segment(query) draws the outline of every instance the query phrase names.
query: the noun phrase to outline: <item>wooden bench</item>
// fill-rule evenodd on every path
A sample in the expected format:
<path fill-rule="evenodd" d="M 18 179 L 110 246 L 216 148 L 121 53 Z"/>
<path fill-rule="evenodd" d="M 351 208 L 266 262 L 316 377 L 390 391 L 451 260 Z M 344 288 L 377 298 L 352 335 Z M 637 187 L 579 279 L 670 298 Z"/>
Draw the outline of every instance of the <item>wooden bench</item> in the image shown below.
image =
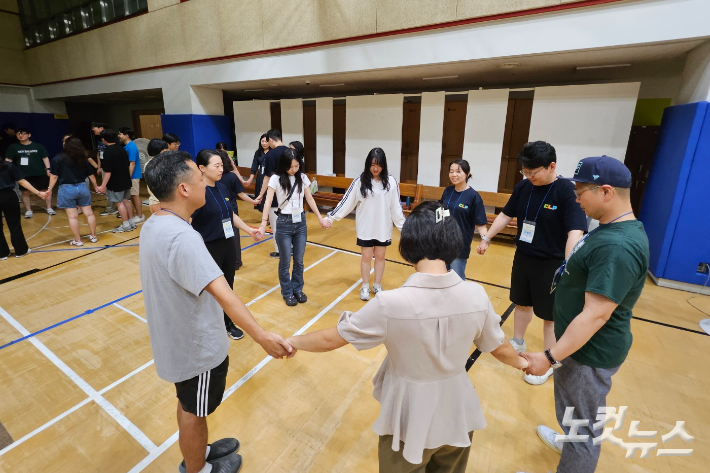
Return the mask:
<path fill-rule="evenodd" d="M 511 195 L 506 193 L 497 193 L 482 191 L 478 191 L 478 192 L 482 199 L 485 206 L 490 206 L 496 208 L 501 208 L 505 206 Z M 422 195 L 422 200 L 428 200 L 439 201 L 446 187 L 423 186 Z M 503 234 L 513 236 L 517 235 L 517 222 L 515 218 L 498 234 Z M 492 214 L 486 213 L 487 219 L 489 226 L 494 221 L 497 215 L 494 213 Z"/>

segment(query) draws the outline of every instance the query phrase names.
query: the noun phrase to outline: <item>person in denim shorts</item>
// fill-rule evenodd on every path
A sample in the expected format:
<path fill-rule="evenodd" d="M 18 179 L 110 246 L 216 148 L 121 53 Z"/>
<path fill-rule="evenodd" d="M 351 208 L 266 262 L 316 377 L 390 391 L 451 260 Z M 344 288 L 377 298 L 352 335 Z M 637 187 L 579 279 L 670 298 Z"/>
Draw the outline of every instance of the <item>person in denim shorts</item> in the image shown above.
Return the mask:
<path fill-rule="evenodd" d="M 91 196 L 86 181 L 88 177 L 96 189 L 97 183 L 94 175 L 95 169 L 89 162 L 88 152 L 84 147 L 80 139 L 70 136 L 65 142 L 63 151 L 50 162 L 50 178 L 49 191 L 59 182 L 59 189 L 57 199 L 57 207 L 66 211 L 71 231 L 74 239 L 69 242 L 71 246 L 84 246 L 79 232 L 78 212 L 77 207 L 81 209 L 82 213 L 86 216 L 90 230 L 89 240 L 93 243 L 97 243 L 96 228 L 96 220 L 91 207 Z"/>

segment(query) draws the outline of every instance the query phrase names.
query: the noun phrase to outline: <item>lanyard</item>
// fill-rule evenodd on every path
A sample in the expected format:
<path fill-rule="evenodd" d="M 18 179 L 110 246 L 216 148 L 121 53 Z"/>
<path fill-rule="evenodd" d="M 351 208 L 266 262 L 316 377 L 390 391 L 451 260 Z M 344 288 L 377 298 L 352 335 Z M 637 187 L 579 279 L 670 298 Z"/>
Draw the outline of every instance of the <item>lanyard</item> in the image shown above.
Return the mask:
<path fill-rule="evenodd" d="M 449 206 L 451 198 L 452 198 L 454 193 L 456 192 L 455 187 L 454 188 L 447 202 L 447 206 L 446 204 L 447 209 L 448 209 L 452 208 Z M 460 194 L 456 202 L 454 209 L 458 208 L 458 204 L 462 196 L 466 189 L 464 189 Z"/>
<path fill-rule="evenodd" d="M 540 211 L 543 206 L 546 199 L 555 183 L 557 179 L 554 180 L 552 184 L 551 184 L 540 205 L 536 214 L 536 216 L 533 222 L 536 222 L 537 219 Z M 529 197 L 526 209 L 525 218 L 524 220 L 527 221 L 528 210 L 529 208 L 530 202 L 535 186 L 533 186 Z"/>
<path fill-rule="evenodd" d="M 186 220 L 176 213 L 170 210 L 164 208 L 160 208 L 160 210 L 170 213 L 176 216 L 182 220 L 189 224 Z"/>
<path fill-rule="evenodd" d="M 604 227 L 625 216 L 633 213 L 633 211 L 632 211 L 621 215 L 612 220 L 605 224 L 600 223 L 598 227 L 593 230 L 585 235 L 576 245 L 580 245 L 585 239 L 598 230 Z"/>
<path fill-rule="evenodd" d="M 214 195 L 210 187 L 206 185 L 206 187 L 212 196 L 216 203 L 217 203 L 220 210 L 220 216 L 222 216 L 222 207 L 219 202 Z M 224 202 L 224 198 L 219 187 L 215 185 L 222 199 L 222 202 Z M 229 215 L 229 210 L 225 202 L 224 206 L 227 211 L 227 219 Z"/>

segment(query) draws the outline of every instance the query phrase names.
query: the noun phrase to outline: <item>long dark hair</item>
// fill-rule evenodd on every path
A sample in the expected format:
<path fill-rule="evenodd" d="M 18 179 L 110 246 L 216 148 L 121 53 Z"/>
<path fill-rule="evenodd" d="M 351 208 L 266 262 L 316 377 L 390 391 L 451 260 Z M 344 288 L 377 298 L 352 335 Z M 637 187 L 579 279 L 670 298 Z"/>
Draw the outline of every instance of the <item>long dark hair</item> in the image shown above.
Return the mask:
<path fill-rule="evenodd" d="M 87 151 L 83 145 L 82 141 L 78 138 L 71 136 L 65 141 L 62 153 L 65 156 L 69 159 L 72 165 L 85 165 L 88 161 L 88 155 Z"/>
<path fill-rule="evenodd" d="M 380 148 L 373 148 L 368 154 L 366 160 L 364 172 L 360 175 L 361 181 L 360 191 L 364 198 L 366 198 L 368 192 L 373 193 L 372 186 L 372 181 L 374 177 L 370 170 L 371 165 L 374 164 L 379 165 L 382 169 L 380 176 L 380 181 L 386 191 L 390 191 L 389 176 L 385 152 Z"/>
<path fill-rule="evenodd" d="M 261 140 L 267 138 L 267 147 L 268 145 L 268 141 L 267 134 L 262 134 L 259 140 L 259 144 L 256 153 L 255 151 L 255 155 L 260 156 L 262 156 L 267 153 L 265 153 L 263 148 L 261 145 Z"/>
<path fill-rule="evenodd" d="M 276 173 L 279 175 L 279 184 L 282 189 L 286 191 L 287 194 L 291 192 L 291 184 L 288 172 L 291 167 L 293 159 L 299 162 L 299 166 L 298 170 L 294 175 L 295 179 L 295 183 L 298 187 L 298 192 L 301 193 L 303 185 L 302 174 L 303 172 L 300 163 L 299 156 L 296 150 L 289 148 L 284 151 L 279 160 Z"/>
<path fill-rule="evenodd" d="M 215 149 L 216 153 L 217 154 L 221 157 L 223 165 L 223 171 L 224 173 L 231 172 L 234 170 L 234 163 L 227 153 L 226 151 L 217 149 L 216 151 Z"/>

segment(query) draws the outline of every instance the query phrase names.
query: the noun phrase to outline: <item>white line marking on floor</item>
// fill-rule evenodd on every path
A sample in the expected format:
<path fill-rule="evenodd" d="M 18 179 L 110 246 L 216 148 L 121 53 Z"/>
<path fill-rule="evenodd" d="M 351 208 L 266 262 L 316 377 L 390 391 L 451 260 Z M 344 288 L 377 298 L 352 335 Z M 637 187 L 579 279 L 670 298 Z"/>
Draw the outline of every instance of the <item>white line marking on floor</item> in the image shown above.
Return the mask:
<path fill-rule="evenodd" d="M 27 340 L 31 343 L 80 388 L 101 407 L 133 437 L 142 446 L 149 452 L 154 451 L 157 447 L 144 433 L 85 381 L 41 342 L 36 337 L 32 337 Z M 25 337 L 31 333 L 0 306 L 0 315 Z"/>
<path fill-rule="evenodd" d="M 141 316 L 130 310 L 122 306 L 117 303 L 114 303 L 113 306 L 115 306 L 120 309 L 126 312 L 140 320 L 145 323 L 147 323 L 147 320 Z"/>
<path fill-rule="evenodd" d="M 138 473 L 142 471 L 177 441 L 179 437 L 179 431 L 176 432 L 128 472 L 131 473 Z M 297 331 L 294 335 L 300 335 L 334 307 L 338 303 L 362 283 L 362 279 L 360 279 L 351 286 L 337 298 Z M 251 378 L 269 362 L 274 358 L 267 356 L 233 385 L 226 390 L 223 397 L 223 401 L 226 399 Z M 374 270 L 372 268 L 370 275 Z"/>

